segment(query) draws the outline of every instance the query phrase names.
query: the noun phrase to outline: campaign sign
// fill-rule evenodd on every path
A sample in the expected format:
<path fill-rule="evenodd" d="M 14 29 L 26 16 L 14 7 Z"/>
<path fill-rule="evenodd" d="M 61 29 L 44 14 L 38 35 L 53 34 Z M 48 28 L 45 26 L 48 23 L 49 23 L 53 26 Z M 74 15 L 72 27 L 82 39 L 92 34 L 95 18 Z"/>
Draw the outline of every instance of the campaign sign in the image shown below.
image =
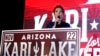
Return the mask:
<path fill-rule="evenodd" d="M 70 28 L 59 28 L 57 29 L 45 29 L 39 30 L 31 29 L 15 30 L 6 30 L 2 31 L 2 35 L 1 48 L 1 56 L 79 56 L 80 42 L 79 40 L 80 36 L 79 37 L 80 29 L 78 28 L 74 29 Z"/>

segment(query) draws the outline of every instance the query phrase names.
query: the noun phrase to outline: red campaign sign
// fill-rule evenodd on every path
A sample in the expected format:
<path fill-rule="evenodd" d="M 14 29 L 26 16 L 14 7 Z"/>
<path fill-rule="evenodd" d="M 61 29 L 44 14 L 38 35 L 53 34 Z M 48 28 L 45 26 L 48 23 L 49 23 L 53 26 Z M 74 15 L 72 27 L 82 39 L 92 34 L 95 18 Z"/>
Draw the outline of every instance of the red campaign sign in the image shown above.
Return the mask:
<path fill-rule="evenodd" d="M 70 28 L 71 29 L 67 28 L 66 29 L 64 28 L 60 29 L 60 28 L 58 29 L 48 29 L 36 30 L 32 29 L 16 30 L 8 30 L 2 31 L 2 35 L 1 50 L 1 56 L 79 56 L 80 43 L 79 39 L 80 41 L 80 35 L 79 37 L 80 29 L 78 28 L 74 29 Z"/>
<path fill-rule="evenodd" d="M 71 28 L 78 28 L 82 29 L 79 31 L 81 31 L 80 36 L 80 56 L 100 56 L 100 0 L 61 0 L 63 1 L 59 0 L 49 0 L 51 1 L 44 0 L 40 1 L 42 0 L 26 0 L 25 4 L 24 23 L 23 28 L 26 29 L 39 29 L 48 28 L 46 27 L 48 23 L 48 22 L 53 21 L 54 21 L 54 19 L 53 10 L 56 5 L 60 5 L 64 7 L 65 12 L 65 16 L 64 21 L 70 24 L 71 26 Z"/>

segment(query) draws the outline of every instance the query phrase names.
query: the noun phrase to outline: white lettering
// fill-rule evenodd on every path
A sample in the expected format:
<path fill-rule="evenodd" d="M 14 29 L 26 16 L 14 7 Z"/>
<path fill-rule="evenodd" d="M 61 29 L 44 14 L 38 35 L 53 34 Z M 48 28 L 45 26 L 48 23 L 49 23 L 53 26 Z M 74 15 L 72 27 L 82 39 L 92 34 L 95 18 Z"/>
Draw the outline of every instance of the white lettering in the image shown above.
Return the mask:
<path fill-rule="evenodd" d="M 34 17 L 35 21 L 35 29 L 42 29 L 43 24 L 45 21 L 47 17 L 47 14 L 44 14 L 41 19 L 41 22 L 40 20 L 40 16 L 36 16 Z"/>
<path fill-rule="evenodd" d="M 87 42 L 88 41 L 87 36 L 87 16 L 88 8 L 82 8 L 81 12 L 82 10 L 82 35 L 81 42 Z"/>
<path fill-rule="evenodd" d="M 51 42 L 51 46 L 49 54 L 49 56 L 57 56 L 56 53 L 57 55 L 56 50 L 55 42 Z"/>
<path fill-rule="evenodd" d="M 4 45 L 4 56 L 7 56 L 5 55 L 10 56 L 8 49 L 10 47 L 11 43 L 9 43 L 5 42 Z"/>
<path fill-rule="evenodd" d="M 64 42 L 64 45 L 63 42 L 60 41 L 59 44 L 59 56 L 67 56 L 64 50 L 65 46 L 66 46 L 67 42 Z M 63 45 L 62 46 L 62 44 L 63 44 Z"/>
<path fill-rule="evenodd" d="M 77 10 L 67 10 L 65 11 L 66 17 L 66 22 L 71 24 L 72 29 L 73 28 L 77 28 L 78 26 L 77 27 L 79 20 L 78 21 L 79 17 L 78 19 L 79 16 Z M 74 23 L 72 25 L 71 23 L 70 19 L 71 21 L 71 15 L 74 15 Z"/>
<path fill-rule="evenodd" d="M 18 56 L 18 50 L 17 46 L 18 48 L 17 43 L 18 42 L 14 42 L 14 47 L 13 48 L 12 55 L 11 56 Z M 16 55 L 14 55 L 14 54 L 15 54 Z"/>
<path fill-rule="evenodd" d="M 28 45 L 24 42 L 19 43 L 21 44 L 21 46 L 20 50 L 21 48 L 20 52 L 20 56 L 26 56 L 27 52 L 26 53 L 27 46 Z"/>

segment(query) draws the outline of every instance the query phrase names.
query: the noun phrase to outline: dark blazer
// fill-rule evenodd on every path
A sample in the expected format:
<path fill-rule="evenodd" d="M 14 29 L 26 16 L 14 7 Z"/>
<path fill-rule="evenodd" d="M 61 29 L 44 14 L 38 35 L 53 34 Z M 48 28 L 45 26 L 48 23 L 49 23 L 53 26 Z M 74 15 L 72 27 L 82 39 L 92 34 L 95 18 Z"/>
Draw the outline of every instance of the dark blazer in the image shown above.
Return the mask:
<path fill-rule="evenodd" d="M 71 25 L 63 21 L 61 21 L 61 24 L 56 23 L 58 24 L 56 24 L 56 28 L 69 28 L 70 26 Z M 47 24 L 47 28 L 52 28 L 55 22 L 50 22 Z"/>

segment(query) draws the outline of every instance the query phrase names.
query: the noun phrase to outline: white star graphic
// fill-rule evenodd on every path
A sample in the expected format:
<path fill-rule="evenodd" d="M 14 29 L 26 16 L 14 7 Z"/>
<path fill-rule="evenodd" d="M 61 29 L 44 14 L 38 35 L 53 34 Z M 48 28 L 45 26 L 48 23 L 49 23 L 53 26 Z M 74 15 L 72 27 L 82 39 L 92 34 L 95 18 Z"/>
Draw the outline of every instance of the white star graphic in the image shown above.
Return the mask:
<path fill-rule="evenodd" d="M 97 25 L 100 23 L 95 22 L 95 20 L 91 23 L 89 24 L 92 26 L 91 30 L 96 29 L 97 31 Z"/>

